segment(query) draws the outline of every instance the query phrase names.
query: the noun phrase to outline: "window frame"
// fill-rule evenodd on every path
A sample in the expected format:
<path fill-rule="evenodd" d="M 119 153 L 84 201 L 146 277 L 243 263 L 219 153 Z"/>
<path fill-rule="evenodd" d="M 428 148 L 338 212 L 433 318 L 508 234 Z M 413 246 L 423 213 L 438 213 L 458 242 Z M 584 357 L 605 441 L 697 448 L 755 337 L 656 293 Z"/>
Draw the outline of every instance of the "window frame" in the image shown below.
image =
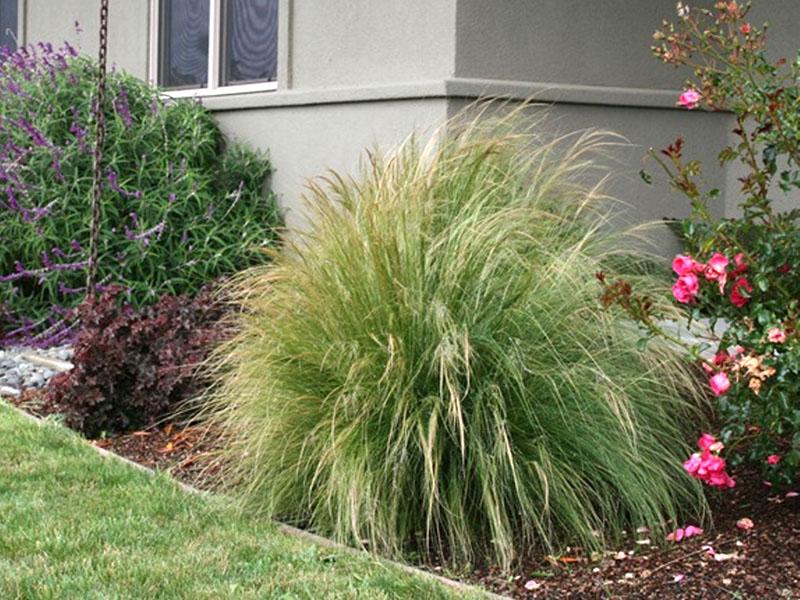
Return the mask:
<path fill-rule="evenodd" d="M 15 35 L 16 39 L 17 49 L 24 47 L 26 43 L 25 28 L 26 18 L 27 0 L 17 0 L 17 22 Z"/>
<path fill-rule="evenodd" d="M 172 89 L 161 89 L 164 93 L 172 97 L 210 97 L 273 91 L 277 91 L 280 78 L 281 62 L 279 57 L 277 80 L 226 85 L 222 85 L 221 60 L 225 51 L 223 44 L 223 13 L 222 0 L 209 0 L 209 38 L 208 61 L 208 82 L 206 87 Z M 161 0 L 150 0 L 150 44 L 148 72 L 151 83 L 160 87 L 159 76 L 161 62 L 160 49 L 161 34 L 160 30 Z M 278 56 L 280 57 L 281 37 L 279 33 L 277 42 L 278 46 Z M 279 6 L 279 20 L 281 13 L 281 6 Z"/>

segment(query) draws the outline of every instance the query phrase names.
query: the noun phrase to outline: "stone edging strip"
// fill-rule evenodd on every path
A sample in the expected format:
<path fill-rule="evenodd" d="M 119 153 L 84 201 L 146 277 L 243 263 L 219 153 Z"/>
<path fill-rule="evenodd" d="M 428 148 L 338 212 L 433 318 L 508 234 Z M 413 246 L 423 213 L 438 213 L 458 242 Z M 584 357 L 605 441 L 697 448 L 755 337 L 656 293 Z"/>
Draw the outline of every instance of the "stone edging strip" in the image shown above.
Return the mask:
<path fill-rule="evenodd" d="M 369 555 L 387 565 L 414 576 L 435 581 L 449 588 L 467 593 L 482 594 L 487 598 L 495 600 L 507 600 L 507 597 L 501 596 L 492 592 L 408 565 L 373 555 Z M 304 530 L 293 527 L 276 521 L 277 529 L 284 534 L 299 538 L 319 546 L 332 549 L 355 556 L 361 556 L 369 553 L 345 545 Z M 115 453 L 94 445 L 85 440 L 85 444 L 96 451 L 102 456 L 142 471 L 151 476 L 156 476 L 156 471 Z M 0 403 L 40 426 L 44 424 L 43 420 L 1 399 Z M 210 492 L 198 489 L 171 477 L 174 483 L 182 490 L 189 493 L 202 496 L 209 496 Z"/>

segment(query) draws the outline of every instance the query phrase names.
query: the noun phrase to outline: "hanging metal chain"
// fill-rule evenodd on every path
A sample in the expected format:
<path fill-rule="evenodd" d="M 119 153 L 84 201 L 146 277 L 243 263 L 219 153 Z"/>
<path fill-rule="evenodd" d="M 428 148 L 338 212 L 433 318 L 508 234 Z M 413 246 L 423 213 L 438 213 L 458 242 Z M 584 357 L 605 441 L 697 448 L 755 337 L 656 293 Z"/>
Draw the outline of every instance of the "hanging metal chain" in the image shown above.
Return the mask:
<path fill-rule="evenodd" d="M 94 169 L 93 192 L 91 207 L 91 224 L 89 246 L 89 255 L 86 286 L 88 295 L 94 296 L 96 290 L 99 236 L 101 219 L 101 203 L 103 188 L 103 154 L 106 133 L 105 110 L 107 63 L 108 29 L 108 10 L 109 0 L 101 0 L 100 15 L 98 67 L 98 74 L 95 104 L 93 108 L 96 130 L 94 156 Z"/>

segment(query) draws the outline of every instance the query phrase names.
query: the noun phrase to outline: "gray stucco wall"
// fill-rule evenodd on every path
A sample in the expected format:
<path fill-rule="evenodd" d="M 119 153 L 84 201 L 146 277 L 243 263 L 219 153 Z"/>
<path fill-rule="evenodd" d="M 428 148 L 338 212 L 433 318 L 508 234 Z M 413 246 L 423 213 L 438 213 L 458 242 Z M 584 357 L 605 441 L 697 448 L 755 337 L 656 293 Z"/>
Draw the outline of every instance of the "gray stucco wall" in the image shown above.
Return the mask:
<path fill-rule="evenodd" d="M 602 0 L 597 3 L 578 0 L 494 0 L 489 3 L 482 0 L 459 0 L 457 18 L 457 39 L 456 76 L 464 77 L 654 89 L 676 89 L 681 79 L 671 70 L 654 68 L 654 61 L 649 50 L 652 40 L 651 35 L 663 17 L 673 15 L 675 11 L 675 0 Z"/>
<path fill-rule="evenodd" d="M 710 182 L 726 192 L 716 211 L 732 213 L 738 200 L 736 170 L 713 171 L 713 159 L 732 128 L 728 115 L 676 110 L 674 104 L 684 75 L 658 63 L 650 54 L 651 34 L 663 18 L 674 16 L 675 0 L 599 0 L 404 0 L 280 0 L 279 91 L 203 99 L 217 114 L 225 133 L 269 151 L 276 169 L 272 184 L 287 210 L 289 225 L 302 225 L 302 196 L 305 180 L 330 168 L 354 171 L 366 147 L 392 148 L 414 130 L 428 132 L 481 95 L 536 99 L 553 104 L 548 126 L 565 132 L 590 126 L 619 132 L 631 142 L 619 152 L 613 191 L 632 206 L 624 215 L 628 222 L 684 214 L 686 204 L 663 185 L 645 186 L 636 175 L 647 147 L 662 147 L 681 133 L 687 138 L 689 154 L 708 162 Z M 97 0 L 26 0 L 26 41 L 70 39 L 88 53 L 96 53 Z M 148 76 L 149 0 L 111 0 L 110 59 L 120 67 L 142 77 Z M 794 55 L 800 19 L 800 3 L 796 0 L 760 0 L 753 21 L 773 20 L 771 43 L 774 55 Z M 76 38 L 73 22 L 80 22 L 85 32 Z"/>
<path fill-rule="evenodd" d="M 456 0 L 405 0 L 401 1 L 371 0 L 298 0 L 291 7 L 291 86 L 297 89 L 316 89 L 449 78 L 454 72 L 455 40 L 453 33 L 456 11 Z"/>
<path fill-rule="evenodd" d="M 364 149 L 389 149 L 400 143 L 414 130 L 430 135 L 447 117 L 447 101 L 441 98 L 425 99 L 404 99 L 373 102 L 344 102 L 271 107 L 252 110 L 239 110 L 221 111 L 216 114 L 223 129 L 231 138 L 245 141 L 254 146 L 267 146 L 275 169 L 271 186 L 281 195 L 289 227 L 302 227 L 305 223 L 303 216 L 304 203 L 302 198 L 308 178 L 326 175 L 329 168 L 346 173 L 355 172 L 364 156 Z"/>
<path fill-rule="evenodd" d="M 92 0 L 19 0 L 23 9 L 23 37 L 26 42 L 48 41 L 57 44 L 67 41 L 91 56 L 96 56 L 98 47 L 99 2 Z M 112 14 L 109 24 L 109 63 L 142 78 L 147 78 L 149 43 L 149 0 L 111 0 Z"/>

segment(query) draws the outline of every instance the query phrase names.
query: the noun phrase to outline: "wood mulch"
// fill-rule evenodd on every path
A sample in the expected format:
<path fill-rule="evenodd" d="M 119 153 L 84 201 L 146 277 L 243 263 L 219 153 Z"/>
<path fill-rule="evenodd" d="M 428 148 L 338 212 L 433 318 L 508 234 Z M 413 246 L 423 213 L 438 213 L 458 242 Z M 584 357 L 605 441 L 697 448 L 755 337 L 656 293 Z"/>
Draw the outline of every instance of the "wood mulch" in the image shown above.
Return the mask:
<path fill-rule="evenodd" d="M 590 599 L 599 598 L 674 599 L 727 598 L 758 599 L 777 598 L 800 599 L 800 495 L 772 490 L 755 472 L 741 470 L 732 473 L 737 482 L 736 488 L 713 494 L 711 499 L 713 524 L 705 528 L 704 534 L 678 543 L 652 539 L 647 531 L 630 532 L 627 543 L 600 556 L 588 557 L 575 548 L 560 556 L 539 557 L 519 564 L 509 576 L 491 568 L 477 569 L 461 577 L 470 583 L 477 583 L 498 594 L 518 599 Z M 166 471 L 182 482 L 201 489 L 209 489 L 217 467 L 213 453 L 220 440 L 204 427 L 167 425 L 96 440 L 92 443 L 150 468 Z M 47 415 L 48 407 L 42 404 L 40 392 L 26 392 L 12 402 L 37 416 Z M 748 531 L 737 527 L 737 521 L 750 518 L 754 525 Z M 427 566 L 433 572 L 442 573 L 441 567 Z"/>
<path fill-rule="evenodd" d="M 608 552 L 599 560 L 592 561 L 575 551 L 563 556 L 545 558 L 520 566 L 509 578 L 487 569 L 473 572 L 471 578 L 497 593 L 520 599 L 566 599 L 621 598 L 654 599 L 746 598 L 756 600 L 772 598 L 800 598 L 800 496 L 775 492 L 755 473 L 747 471 L 734 472 L 737 487 L 717 494 L 711 499 L 713 526 L 706 527 L 704 534 L 678 543 L 651 539 L 647 531 L 631 534 L 627 544 Z M 737 522 L 745 517 L 753 522 L 752 530 L 737 528 Z"/>

